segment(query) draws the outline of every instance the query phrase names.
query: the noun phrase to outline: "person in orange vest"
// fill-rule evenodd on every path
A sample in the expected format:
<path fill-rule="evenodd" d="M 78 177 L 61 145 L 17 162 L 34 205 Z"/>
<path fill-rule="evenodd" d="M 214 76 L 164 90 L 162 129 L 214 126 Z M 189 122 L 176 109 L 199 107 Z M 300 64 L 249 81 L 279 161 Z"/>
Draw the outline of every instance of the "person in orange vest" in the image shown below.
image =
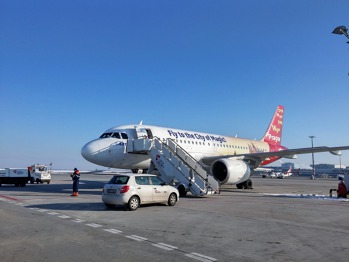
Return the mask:
<path fill-rule="evenodd" d="M 79 185 L 80 173 L 78 169 L 76 168 L 74 168 L 74 173 L 72 174 L 71 175 L 73 182 L 73 194 L 70 196 L 78 196 L 78 189 Z"/>
<path fill-rule="evenodd" d="M 344 182 L 342 177 L 339 177 L 340 183 L 339 181 L 337 192 L 337 197 L 340 198 L 347 198 L 347 188 Z"/>

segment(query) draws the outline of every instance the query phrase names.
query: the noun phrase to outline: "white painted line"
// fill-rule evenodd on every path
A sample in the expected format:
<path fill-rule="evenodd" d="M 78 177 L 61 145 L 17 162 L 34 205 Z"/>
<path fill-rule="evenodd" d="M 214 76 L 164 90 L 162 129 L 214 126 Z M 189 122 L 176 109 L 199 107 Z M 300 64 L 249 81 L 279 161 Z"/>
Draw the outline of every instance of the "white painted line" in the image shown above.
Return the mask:
<path fill-rule="evenodd" d="M 19 202 L 19 203 L 14 204 L 16 205 L 23 205 L 23 203 Z"/>
<path fill-rule="evenodd" d="M 45 212 L 49 210 L 43 209 L 37 209 L 38 212 Z"/>
<path fill-rule="evenodd" d="M 57 216 L 64 219 L 70 218 L 70 216 L 62 215 L 61 216 Z"/>
<path fill-rule="evenodd" d="M 37 210 L 39 208 L 33 207 L 29 208 L 29 209 L 33 210 Z"/>
<path fill-rule="evenodd" d="M 50 212 L 46 214 L 53 215 L 58 215 L 60 213 L 54 212 Z"/>
<path fill-rule="evenodd" d="M 185 254 L 185 256 L 198 260 L 204 262 L 208 262 L 217 261 L 217 259 L 210 257 L 197 253 L 193 253 L 189 254 Z"/>
<path fill-rule="evenodd" d="M 89 224 L 85 224 L 88 226 L 96 228 L 101 227 L 103 226 L 98 224 L 92 223 Z"/>
<path fill-rule="evenodd" d="M 161 243 L 157 243 L 159 244 L 151 244 L 154 246 L 165 250 L 169 250 L 167 251 L 178 249 L 178 248 L 167 244 Z"/>
<path fill-rule="evenodd" d="M 85 220 L 77 219 L 73 220 L 72 221 L 77 223 L 81 223 L 85 222 Z"/>
<path fill-rule="evenodd" d="M 125 236 L 128 238 L 138 241 L 144 241 L 148 239 L 135 235 L 130 235 L 132 236 Z"/>
<path fill-rule="evenodd" d="M 121 233 L 123 232 L 115 229 L 104 229 L 105 231 L 115 234 Z"/>

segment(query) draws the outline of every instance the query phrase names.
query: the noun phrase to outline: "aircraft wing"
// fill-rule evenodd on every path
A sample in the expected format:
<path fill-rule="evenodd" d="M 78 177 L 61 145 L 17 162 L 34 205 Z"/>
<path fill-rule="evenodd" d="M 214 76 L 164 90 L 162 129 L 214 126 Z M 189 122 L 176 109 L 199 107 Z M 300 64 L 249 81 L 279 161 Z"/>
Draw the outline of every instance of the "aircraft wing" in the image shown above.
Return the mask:
<path fill-rule="evenodd" d="M 129 173 L 132 171 L 128 169 L 123 169 L 105 170 L 99 170 L 95 169 L 97 170 L 79 170 L 80 174 L 88 174 L 103 175 L 107 175 L 111 174 L 111 175 L 115 174 L 124 173 Z M 48 172 L 51 174 L 70 175 L 75 171 L 73 170 L 50 170 Z"/>
<path fill-rule="evenodd" d="M 265 172 L 266 173 L 271 172 L 275 169 L 271 168 L 267 168 L 260 167 L 256 168 L 255 167 L 254 171 L 261 172 Z"/>
<path fill-rule="evenodd" d="M 318 147 L 311 147 L 305 148 L 289 149 L 277 151 L 269 152 L 259 152 L 246 154 L 234 155 L 226 155 L 210 157 L 204 157 L 202 160 L 203 163 L 207 165 L 211 165 L 215 160 L 225 158 L 236 158 L 251 163 L 252 167 L 256 167 L 265 160 L 271 157 L 280 157 L 293 158 L 295 155 L 300 154 L 316 153 L 325 152 L 329 152 L 335 155 L 339 155 L 341 154 L 340 150 L 349 150 L 349 146 L 330 147 L 324 146 Z"/>

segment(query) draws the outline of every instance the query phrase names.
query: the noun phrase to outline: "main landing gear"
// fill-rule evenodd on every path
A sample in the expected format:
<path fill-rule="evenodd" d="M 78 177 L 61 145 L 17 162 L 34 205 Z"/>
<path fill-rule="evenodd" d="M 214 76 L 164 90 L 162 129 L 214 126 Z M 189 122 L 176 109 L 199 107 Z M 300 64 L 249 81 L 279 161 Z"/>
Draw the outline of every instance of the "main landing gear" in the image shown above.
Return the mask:
<path fill-rule="evenodd" d="M 235 185 L 239 189 L 253 189 L 252 185 L 252 181 L 253 180 L 249 179 L 243 182 Z"/>

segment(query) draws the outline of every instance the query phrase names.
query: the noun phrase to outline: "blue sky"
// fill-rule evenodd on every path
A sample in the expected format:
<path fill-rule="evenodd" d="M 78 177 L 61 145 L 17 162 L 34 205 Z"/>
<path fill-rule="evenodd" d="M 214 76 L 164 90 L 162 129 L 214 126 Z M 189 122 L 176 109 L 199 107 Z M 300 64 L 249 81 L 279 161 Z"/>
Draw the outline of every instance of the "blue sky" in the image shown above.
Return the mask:
<path fill-rule="evenodd" d="M 332 30 L 339 25 L 349 26 L 349 1 L 296 0 L 292 1 L 260 0 L 212 1 L 199 0 L 189 1 L 118 1 L 114 0 L 88 1 L 31 1 L 1 0 L 0 5 L 0 112 L 1 119 L 0 140 L 0 167 L 23 167 L 35 163 L 53 163 L 53 168 L 72 168 L 89 169 L 98 167 L 85 161 L 80 154 L 81 147 L 113 126 L 143 122 L 148 124 L 257 139 L 262 137 L 277 105 L 285 105 L 285 117 L 282 143 L 290 148 L 311 146 L 309 135 L 315 135 L 314 145 L 349 145 L 348 97 L 349 93 L 349 46 L 345 37 L 332 34 Z M 315 163 L 339 163 L 339 158 L 326 153 L 315 155 Z M 311 154 L 294 161 L 302 166 L 311 164 Z M 343 152 L 342 163 L 349 166 L 349 152 Z"/>

